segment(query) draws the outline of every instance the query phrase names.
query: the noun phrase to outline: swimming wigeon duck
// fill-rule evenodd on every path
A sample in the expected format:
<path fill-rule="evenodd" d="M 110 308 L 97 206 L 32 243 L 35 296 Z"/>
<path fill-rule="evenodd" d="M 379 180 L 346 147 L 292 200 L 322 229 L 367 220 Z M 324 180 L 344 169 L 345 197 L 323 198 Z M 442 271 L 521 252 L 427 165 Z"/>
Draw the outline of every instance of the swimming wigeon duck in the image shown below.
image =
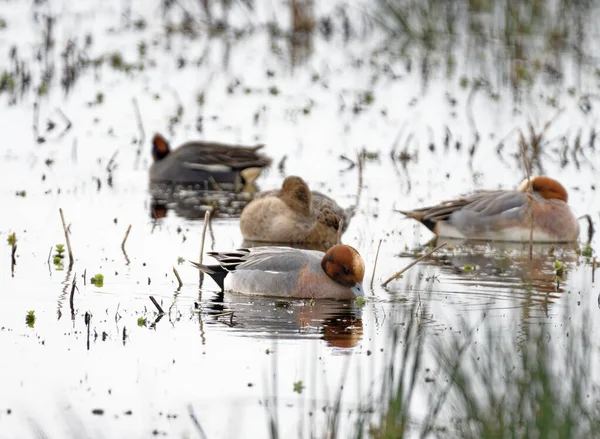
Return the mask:
<path fill-rule="evenodd" d="M 434 206 L 408 211 L 399 211 L 405 215 L 419 221 L 436 234 L 441 237 L 507 241 L 529 241 L 531 226 L 533 224 L 532 240 L 536 242 L 570 242 L 578 239 L 580 229 L 578 221 L 568 205 L 568 195 L 566 190 L 557 180 L 544 176 L 535 176 L 521 184 L 518 190 L 504 190 L 478 191 L 455 200 L 447 201 Z M 532 192 L 529 194 L 530 183 Z"/>
<path fill-rule="evenodd" d="M 348 245 L 335 245 L 325 253 L 311 250 L 296 249 L 287 247 L 258 247 L 227 252 L 209 252 L 208 254 L 218 260 L 218 265 L 203 265 L 192 262 L 195 266 L 212 277 L 222 290 L 254 295 L 296 298 L 305 298 L 352 299 L 363 294 L 364 262 L 358 251 Z"/>
<path fill-rule="evenodd" d="M 296 243 L 328 243 L 327 248 L 337 243 L 338 230 L 343 219 L 342 232 L 346 230 L 353 212 L 353 208 L 343 209 L 333 200 L 324 194 L 310 190 L 306 183 L 298 176 L 289 176 L 284 180 L 281 189 L 261 193 L 243 209 L 240 218 L 240 226 L 242 234 L 245 240 L 259 242 Z"/>
<path fill-rule="evenodd" d="M 270 165 L 271 159 L 257 152 L 265 145 L 259 145 L 252 147 L 198 141 L 188 142 L 171 152 L 170 146 L 166 139 L 160 134 L 155 134 L 152 141 L 152 154 L 154 161 L 150 170 L 150 181 L 155 182 L 182 183 L 196 183 L 212 181 L 219 183 L 232 183 L 241 177 L 247 184 L 255 180 L 260 174 L 263 167 Z"/>

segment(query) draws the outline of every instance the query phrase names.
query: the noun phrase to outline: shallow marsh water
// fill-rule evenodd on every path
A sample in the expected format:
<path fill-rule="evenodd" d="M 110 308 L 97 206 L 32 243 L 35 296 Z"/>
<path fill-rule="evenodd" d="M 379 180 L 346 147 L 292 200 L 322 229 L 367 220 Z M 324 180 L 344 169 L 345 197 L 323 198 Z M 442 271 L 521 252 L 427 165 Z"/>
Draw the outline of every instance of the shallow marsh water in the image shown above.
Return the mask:
<path fill-rule="evenodd" d="M 430 40 L 390 33 L 389 11 L 369 4 L 324 3 L 314 6 L 322 30 L 328 21 L 333 33 L 316 30 L 303 54 L 288 42 L 289 8 L 284 3 L 237 4 L 228 11 L 226 28 L 209 36 L 200 3 L 188 2 L 166 8 L 158 2 L 49 2 L 39 4 L 12 1 L 1 3 L 0 54 L 11 59 L 0 70 L 15 72 L 11 47 L 31 72 L 29 88 L 0 93 L 2 145 L 0 150 L 1 238 L 17 233 L 16 265 L 12 274 L 10 245 L 0 252 L 0 437 L 146 437 L 154 434 L 183 437 L 247 437 L 269 437 L 269 417 L 275 417 L 280 437 L 320 435 L 329 427 L 342 382 L 339 436 L 351 434 L 357 414 L 383 408 L 377 397 L 392 350 L 394 328 L 405 328 L 416 311 L 427 336 L 427 347 L 464 335 L 467 328 L 493 330 L 493 337 L 515 345 L 527 335 L 526 326 L 541 322 L 556 353 L 556 369 L 565 363 L 566 323 L 596 339 L 600 329 L 600 294 L 592 265 L 572 248 L 535 248 L 534 262 L 528 261 L 528 246 L 455 245 L 436 254 L 382 289 L 378 284 L 414 259 L 413 253 L 433 235 L 394 211 L 440 201 L 477 188 L 514 188 L 524 177 L 518 130 L 529 139 L 529 121 L 538 134 L 550 120 L 533 172 L 554 175 L 568 188 L 573 209 L 599 223 L 597 168 L 600 164 L 596 144 L 598 67 L 591 55 L 598 32 L 591 17 L 584 24 L 585 38 L 569 33 L 564 42 L 581 50 L 544 50 L 543 35 L 520 42 L 527 50 L 515 62 L 496 34 L 479 46 L 471 28 L 456 34 L 451 48 L 431 50 Z M 198 259 L 204 217 L 191 192 L 179 203 L 169 203 L 165 218 L 153 219 L 153 202 L 148 190 L 149 138 L 155 132 L 169 133 L 174 145 L 193 138 L 251 144 L 264 143 L 275 164 L 257 182 L 261 189 L 277 188 L 285 175 L 300 175 L 314 188 L 333 196 L 343 207 L 357 204 L 357 212 L 342 240 L 360 251 L 367 265 L 365 287 L 369 285 L 379 239 L 383 239 L 374 283 L 365 306 L 334 302 L 289 302 L 219 293 L 209 278 L 198 289 L 199 275 L 186 261 Z M 425 357 L 413 406 L 415 435 L 429 409 L 447 375 L 433 349 Z M 232 200 L 211 223 L 205 249 L 224 250 L 242 245 L 236 211 L 246 200 Z M 75 255 L 74 267 L 59 269 L 53 262 L 54 247 L 65 242 L 58 209 L 63 208 Z M 467 4 L 457 3 L 460 17 L 487 22 L 485 12 L 466 14 Z M 45 17 L 54 16 L 51 46 L 46 53 Z M 138 102 L 146 139 L 142 145 L 132 98 Z M 556 286 L 554 262 L 559 259 L 566 264 L 564 279 Z M 37 93 L 49 64 L 55 67 L 42 97 Z M 455 415 L 450 404 L 438 424 L 448 428 Z M 156 298 L 168 314 L 159 320 L 150 296 Z M 73 316 L 68 302 L 74 276 L 77 280 Z M 89 283 L 96 272 L 105 275 L 102 288 Z M 171 267 L 176 267 L 184 283 L 179 289 Z M 25 316 L 33 309 L 36 321 L 28 327 Z M 39 105 L 38 134 L 31 128 Z M 124 255 L 120 245 L 131 223 Z M 215 15 L 221 14 L 220 4 L 211 4 Z M 588 229 L 582 221 L 582 246 Z M 194 13 L 186 23 L 183 10 Z M 181 33 L 191 26 L 196 35 Z M 595 6 L 586 15 L 598 16 Z"/>

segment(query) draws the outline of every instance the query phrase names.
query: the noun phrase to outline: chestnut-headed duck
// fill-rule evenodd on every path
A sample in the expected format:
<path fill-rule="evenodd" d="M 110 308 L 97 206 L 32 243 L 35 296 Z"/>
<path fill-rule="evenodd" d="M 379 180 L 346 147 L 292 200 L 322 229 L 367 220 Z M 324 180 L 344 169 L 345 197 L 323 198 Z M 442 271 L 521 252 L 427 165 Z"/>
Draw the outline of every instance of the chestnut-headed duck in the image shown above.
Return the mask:
<path fill-rule="evenodd" d="M 572 242 L 578 239 L 580 229 L 578 221 L 568 205 L 568 195 L 566 189 L 557 181 L 547 176 L 537 176 L 524 180 L 517 190 L 481 190 L 462 197 L 433 206 L 409 211 L 399 211 L 405 215 L 419 221 L 440 237 L 466 239 L 528 242 L 533 228 L 531 237 L 534 242 Z"/>
<path fill-rule="evenodd" d="M 191 262 L 204 273 L 209 274 L 222 290 L 252 295 L 295 298 L 353 299 L 357 296 L 363 296 L 362 283 L 365 269 L 363 260 L 358 251 L 347 245 L 335 245 L 325 253 L 317 251 L 298 249 L 287 247 L 257 247 L 227 252 L 209 252 L 208 254 L 218 261 L 218 265 L 203 265 Z"/>
<path fill-rule="evenodd" d="M 328 248 L 337 243 L 338 231 L 341 225 L 343 234 L 347 228 L 354 211 L 353 208 L 343 209 L 333 200 L 324 194 L 310 190 L 307 184 L 298 176 L 289 176 L 284 180 L 281 189 L 261 193 L 243 209 L 240 218 L 240 227 L 244 240 L 256 242 L 299 243 L 326 243 Z"/>
<path fill-rule="evenodd" d="M 252 147 L 197 141 L 188 142 L 172 151 L 168 142 L 161 134 L 155 134 L 152 140 L 152 154 L 154 161 L 150 170 L 150 180 L 155 183 L 162 182 L 179 184 L 208 182 L 225 183 L 232 183 L 241 178 L 247 185 L 252 183 L 260 174 L 262 168 L 270 165 L 271 159 L 257 152 L 265 145 L 259 145 Z"/>

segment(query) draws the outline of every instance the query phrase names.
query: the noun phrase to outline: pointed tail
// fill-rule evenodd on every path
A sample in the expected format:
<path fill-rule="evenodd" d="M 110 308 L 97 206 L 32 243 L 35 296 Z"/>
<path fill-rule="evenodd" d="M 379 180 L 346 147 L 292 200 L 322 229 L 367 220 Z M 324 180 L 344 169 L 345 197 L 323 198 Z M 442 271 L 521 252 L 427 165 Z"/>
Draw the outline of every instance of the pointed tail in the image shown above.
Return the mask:
<path fill-rule="evenodd" d="M 216 282 L 222 291 L 224 291 L 224 280 L 228 273 L 224 268 L 219 265 L 205 265 L 190 261 L 190 263 L 204 273 L 210 275 L 212 279 Z"/>

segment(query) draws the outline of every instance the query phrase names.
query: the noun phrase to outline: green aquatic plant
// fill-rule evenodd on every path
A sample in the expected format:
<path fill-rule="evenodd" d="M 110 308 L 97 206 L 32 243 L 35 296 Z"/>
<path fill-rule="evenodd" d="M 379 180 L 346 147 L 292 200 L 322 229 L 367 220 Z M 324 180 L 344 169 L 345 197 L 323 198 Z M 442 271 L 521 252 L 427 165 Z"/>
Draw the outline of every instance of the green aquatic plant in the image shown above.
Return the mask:
<path fill-rule="evenodd" d="M 14 231 L 13 233 L 9 234 L 7 240 L 8 245 L 12 247 L 16 246 L 17 241 L 16 234 Z"/>
<path fill-rule="evenodd" d="M 357 296 L 355 300 L 355 304 L 360 307 L 362 307 L 366 305 L 367 299 L 363 296 Z"/>
<path fill-rule="evenodd" d="M 26 324 L 31 328 L 33 328 L 35 324 L 36 319 L 34 310 L 29 310 L 26 316 Z"/>
<path fill-rule="evenodd" d="M 293 383 L 293 391 L 299 394 L 301 394 L 305 386 L 301 380 L 300 380 Z"/>
<path fill-rule="evenodd" d="M 53 256 L 53 264 L 54 264 L 57 271 L 61 271 L 64 269 L 64 265 L 65 249 L 63 244 L 57 244 L 55 247 L 55 253 Z"/>
<path fill-rule="evenodd" d="M 96 274 L 95 276 L 90 279 L 90 282 L 96 286 L 99 287 L 103 287 L 104 277 L 102 274 Z"/>
<path fill-rule="evenodd" d="M 554 265 L 554 271 L 555 275 L 554 278 L 554 282 L 558 282 L 563 279 L 565 267 L 565 265 L 562 261 L 558 260 L 555 260 Z"/>
<path fill-rule="evenodd" d="M 144 317 L 139 317 L 137 320 L 137 325 L 140 327 L 146 327 L 147 325 L 147 319 Z"/>
<path fill-rule="evenodd" d="M 178 257 L 177 261 L 178 265 L 182 265 L 185 261 L 185 259 L 184 258 L 180 256 L 181 257 Z"/>

